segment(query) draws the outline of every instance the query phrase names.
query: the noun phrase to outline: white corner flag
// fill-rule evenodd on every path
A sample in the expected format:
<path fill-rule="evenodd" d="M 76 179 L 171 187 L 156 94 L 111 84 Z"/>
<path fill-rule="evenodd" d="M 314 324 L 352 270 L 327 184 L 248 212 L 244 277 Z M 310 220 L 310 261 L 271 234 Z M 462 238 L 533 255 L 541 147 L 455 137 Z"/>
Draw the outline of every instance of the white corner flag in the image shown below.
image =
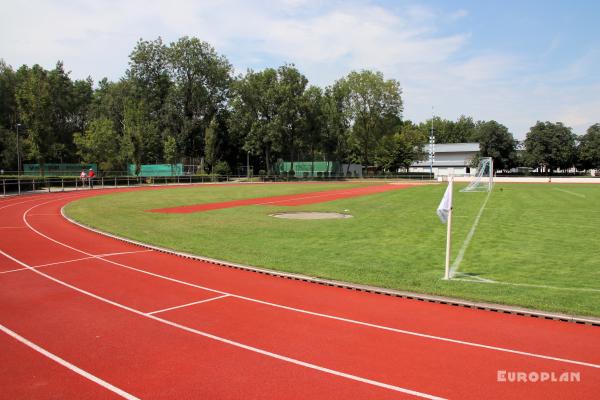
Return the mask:
<path fill-rule="evenodd" d="M 437 213 L 442 223 L 447 223 L 448 217 L 450 213 L 452 206 L 452 200 L 453 180 L 450 180 L 444 195 L 437 209 Z"/>
<path fill-rule="evenodd" d="M 442 199 L 437 209 L 437 213 L 442 223 L 447 223 L 446 257 L 445 260 L 445 272 L 444 279 L 450 279 L 450 269 L 451 235 L 451 231 L 453 195 L 453 177 L 450 173 L 448 186 Z"/>

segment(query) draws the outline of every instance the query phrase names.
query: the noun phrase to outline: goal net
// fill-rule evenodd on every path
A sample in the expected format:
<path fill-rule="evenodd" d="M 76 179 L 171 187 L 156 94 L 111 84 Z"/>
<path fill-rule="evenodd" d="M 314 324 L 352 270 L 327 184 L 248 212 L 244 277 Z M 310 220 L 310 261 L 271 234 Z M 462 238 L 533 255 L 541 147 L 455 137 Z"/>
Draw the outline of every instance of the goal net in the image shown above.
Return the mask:
<path fill-rule="evenodd" d="M 491 157 L 481 158 L 478 165 L 476 174 L 471 181 L 467 187 L 461 190 L 461 192 L 488 192 L 492 190 L 493 184 L 493 161 Z"/>

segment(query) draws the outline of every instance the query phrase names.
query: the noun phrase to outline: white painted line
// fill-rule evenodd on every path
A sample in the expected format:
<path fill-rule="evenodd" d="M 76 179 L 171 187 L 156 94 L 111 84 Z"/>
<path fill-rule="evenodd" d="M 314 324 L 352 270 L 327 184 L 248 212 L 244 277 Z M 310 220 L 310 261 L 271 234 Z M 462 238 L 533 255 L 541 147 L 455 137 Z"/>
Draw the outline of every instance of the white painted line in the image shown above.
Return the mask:
<path fill-rule="evenodd" d="M 182 308 L 194 305 L 205 303 L 224 298 L 229 297 L 231 296 L 227 294 L 219 296 L 218 296 L 211 298 L 185 304 L 177 306 L 167 308 L 151 312 L 146 313 L 152 315 L 164 312 Z"/>
<path fill-rule="evenodd" d="M 582 194 L 570 191 L 565 189 L 555 188 L 553 189 L 555 190 L 576 196 L 582 198 L 586 198 L 586 196 Z"/>
<path fill-rule="evenodd" d="M 580 361 L 561 358 L 511 349 L 465 341 L 400 329 L 339 317 L 281 305 L 218 290 L 190 283 L 129 266 L 107 259 L 101 259 L 104 261 L 118 266 L 145 274 L 192 287 L 227 295 L 236 298 L 270 306 L 287 310 L 349 323 L 418 337 L 480 348 L 531 357 L 596 368 L 600 368 L 600 364 L 594 364 Z M 26 217 L 28 210 L 23 215 L 23 219 L 32 231 L 49 240 L 66 247 L 87 254 L 64 243 L 58 241 L 38 231 L 27 223 Z M 34 208 L 44 204 L 44 202 L 32 207 Z"/>
<path fill-rule="evenodd" d="M 470 230 L 467 235 L 459 252 L 450 269 L 450 277 L 452 278 L 456 272 L 457 272 L 464 257 L 465 253 L 478 225 L 479 221 L 487 203 L 491 194 L 491 191 L 489 191 L 478 213 Z"/>
<path fill-rule="evenodd" d="M 31 267 L 1 250 L 0 253 L 23 266 L 44 277 L 59 284 L 103 302 L 110 304 L 116 307 L 170 326 L 195 334 L 220 342 L 286 362 L 351 380 L 419 397 L 434 400 L 445 400 L 444 398 L 413 390 L 373 380 L 331 369 L 292 358 L 258 348 L 218 336 L 151 315 L 144 313 L 140 311 L 89 292 L 55 278 Z"/>
<path fill-rule="evenodd" d="M 104 388 L 128 400 L 138 400 L 138 398 L 123 390 L 82 369 L 60 357 L 39 346 L 13 331 L 1 324 L 0 325 L 0 330 L 25 345 L 47 357 L 66 368 L 78 374 Z"/>
<path fill-rule="evenodd" d="M 61 261 L 49 263 L 32 266 L 32 268 L 40 268 L 50 266 L 60 265 L 80 261 L 92 259 L 103 259 L 103 257 L 107 257 L 111 256 L 129 254 L 151 252 L 154 250 L 150 250 L 131 251 L 125 252 L 111 253 L 92 255 L 85 257 L 80 258 Z M 5 271 L 0 272 L 0 274 L 13 273 L 11 272 L 27 271 L 29 268 L 21 268 Z"/>

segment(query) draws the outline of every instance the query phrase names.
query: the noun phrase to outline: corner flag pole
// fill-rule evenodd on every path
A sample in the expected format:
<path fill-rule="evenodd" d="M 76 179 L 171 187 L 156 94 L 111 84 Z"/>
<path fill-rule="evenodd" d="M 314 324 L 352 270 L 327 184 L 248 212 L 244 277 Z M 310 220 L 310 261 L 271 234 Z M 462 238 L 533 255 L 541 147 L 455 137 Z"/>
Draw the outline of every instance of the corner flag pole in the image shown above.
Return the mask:
<path fill-rule="evenodd" d="M 449 180 L 448 186 L 449 185 L 448 191 L 449 195 L 449 207 L 447 221 L 447 230 L 446 247 L 445 268 L 445 272 L 444 279 L 449 281 L 450 277 L 450 267 L 451 245 L 451 231 L 452 219 L 453 197 L 453 175 L 451 171 L 448 176 Z"/>

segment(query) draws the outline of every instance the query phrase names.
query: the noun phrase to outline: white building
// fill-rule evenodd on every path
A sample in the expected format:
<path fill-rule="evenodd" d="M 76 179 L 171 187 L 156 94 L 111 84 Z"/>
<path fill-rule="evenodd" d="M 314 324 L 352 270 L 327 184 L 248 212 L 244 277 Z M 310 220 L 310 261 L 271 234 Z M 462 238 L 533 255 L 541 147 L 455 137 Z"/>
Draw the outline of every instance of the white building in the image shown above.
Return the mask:
<path fill-rule="evenodd" d="M 477 169 L 471 167 L 471 160 L 476 156 L 479 151 L 479 143 L 451 143 L 449 144 L 434 144 L 435 155 L 433 165 L 431 170 L 431 164 L 429 158 L 423 161 L 416 162 L 412 164 L 409 170 L 411 172 L 433 173 L 436 176 L 447 176 L 451 168 L 455 176 L 473 175 Z M 429 150 L 429 143 L 423 148 L 427 154 Z"/>

